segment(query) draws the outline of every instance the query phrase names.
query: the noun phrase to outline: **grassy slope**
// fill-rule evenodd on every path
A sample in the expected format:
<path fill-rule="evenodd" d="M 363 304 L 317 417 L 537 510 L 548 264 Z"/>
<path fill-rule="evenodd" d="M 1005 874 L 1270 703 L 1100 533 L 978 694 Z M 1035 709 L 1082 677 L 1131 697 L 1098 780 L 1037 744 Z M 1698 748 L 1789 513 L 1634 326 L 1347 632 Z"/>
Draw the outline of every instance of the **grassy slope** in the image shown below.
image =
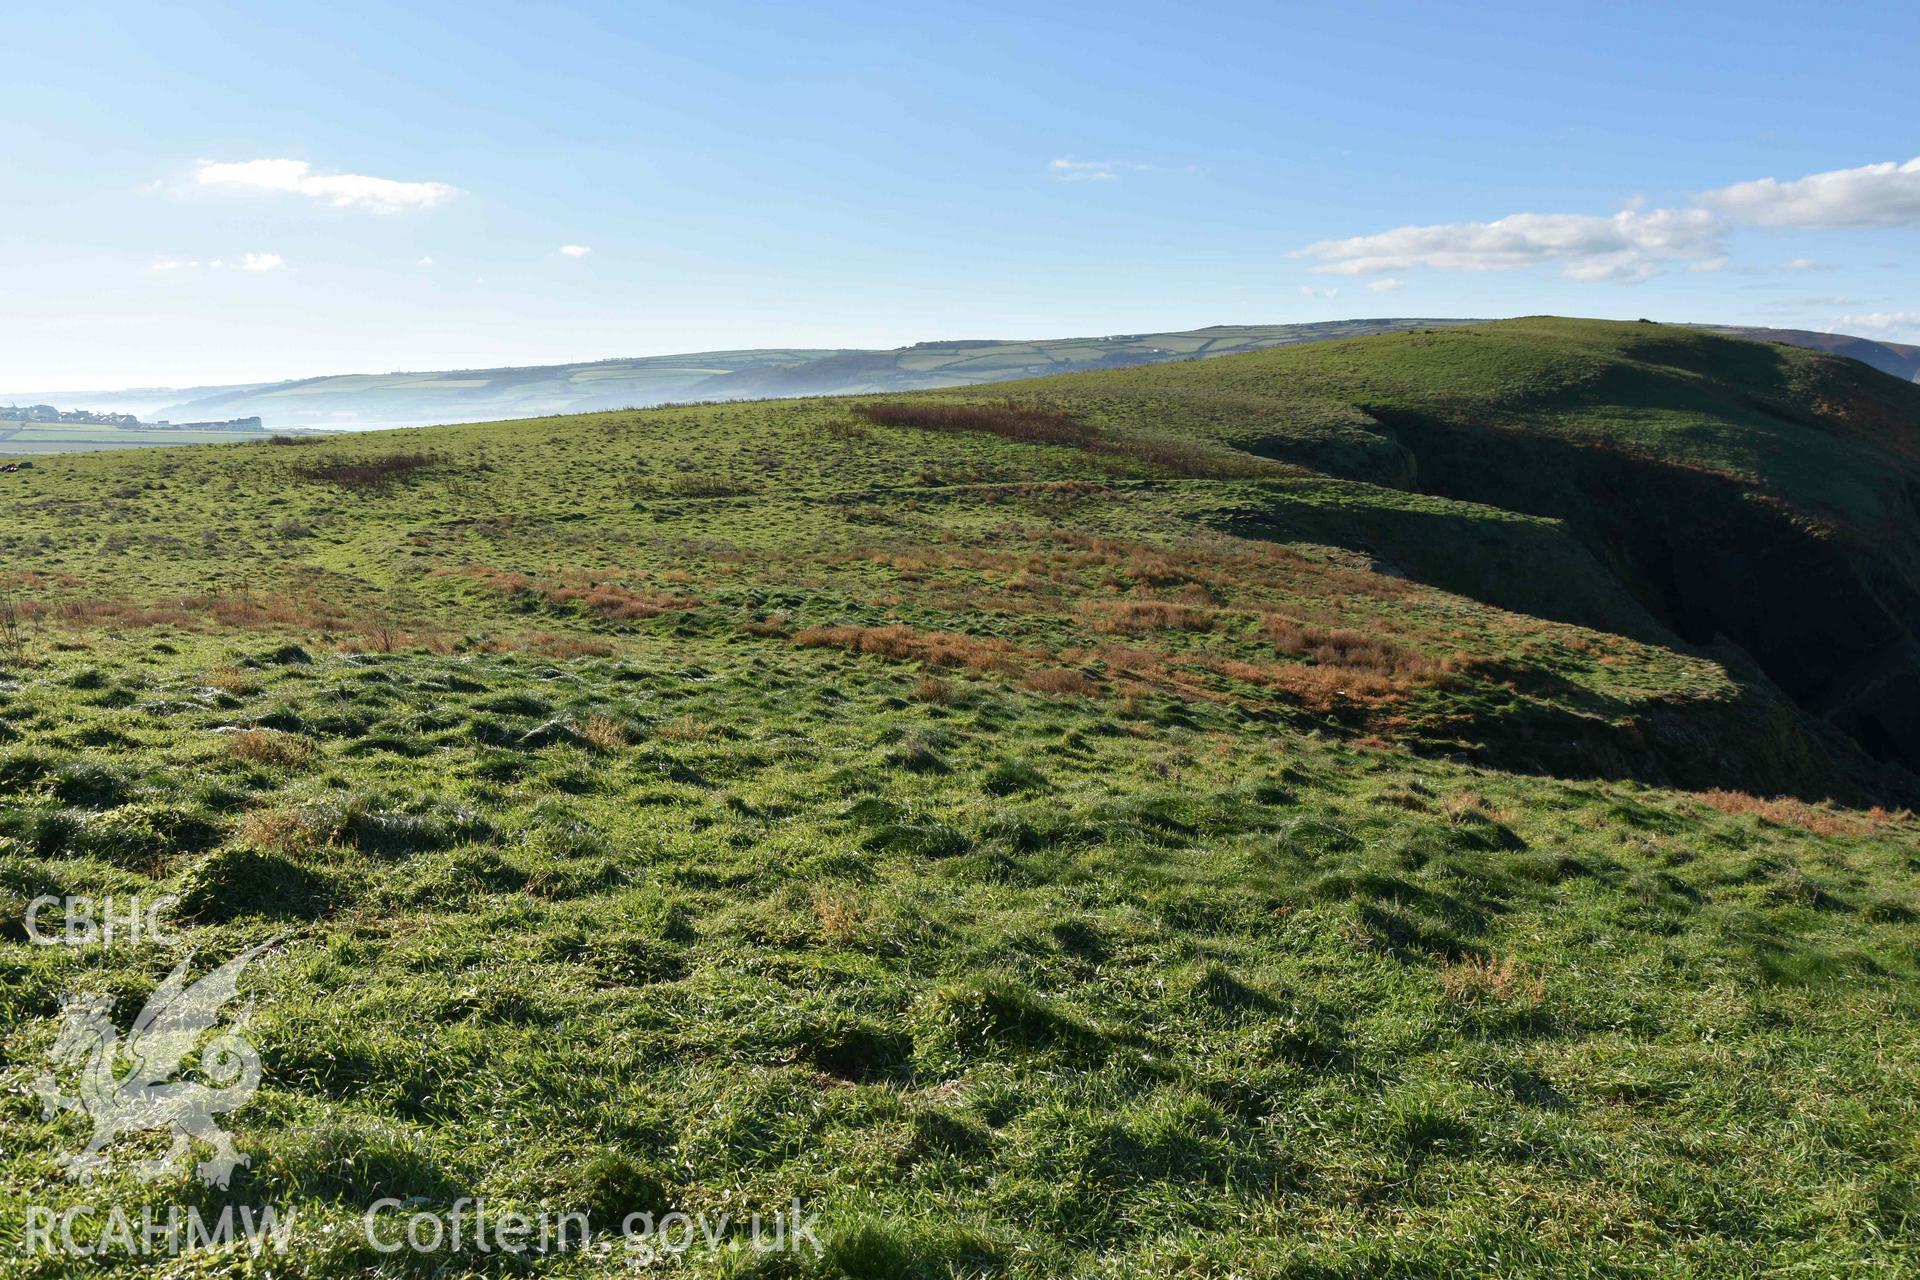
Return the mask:
<path fill-rule="evenodd" d="M 1890 383 L 1855 364 L 1803 350 L 1733 340 L 1671 327 L 1540 318 L 1285 349 L 1215 367 L 1176 366 L 1022 384 L 996 391 L 1075 403 L 1122 423 L 1178 425 L 1248 449 L 1309 429 L 1379 430 L 1355 414 L 1355 407 L 1378 406 L 1465 423 L 1539 433 L 1651 456 L 1758 484 L 1809 511 L 1866 524 L 1892 511 L 1901 477 L 1888 473 L 1888 460 L 1920 462 L 1920 435 L 1911 426 L 1920 391 Z M 1859 429 L 1851 435 L 1814 427 L 1809 411 L 1822 405 L 1847 405 Z M 1901 424 L 1895 431 L 1878 429 L 1885 418 Z"/>
<path fill-rule="evenodd" d="M 1675 647 L 1554 522 L 1314 475 L 1240 449 L 1300 426 L 1372 467 L 1354 409 L 1384 375 L 1335 347 L 1020 388 L 1065 398 L 1111 433 L 1096 449 L 871 423 L 836 401 L 722 406 L 435 430 L 391 437 L 45 459 L 6 500 L 2 550 L 32 620 L 0 692 L 0 880 L 10 921 L 36 892 L 183 892 L 190 945 L 209 958 L 281 935 L 254 1013 L 268 1084 L 234 1122 L 254 1161 L 232 1195 L 297 1207 L 300 1274 L 352 1275 L 383 1261 L 347 1244 L 358 1210 L 380 1195 L 483 1196 L 503 1207 L 755 1209 L 806 1197 L 832 1220 L 828 1258 L 762 1274 L 1750 1274 L 1910 1268 L 1920 1177 L 1915 1078 L 1915 825 L 1901 816 L 1492 771 L 1447 758 L 1533 722 L 1610 746 L 1546 765 L 1621 777 L 1659 754 L 1620 745 L 1669 730 L 1734 773 L 1763 763 L 1706 726 L 1748 694 L 1713 660 Z M 77 1121 L 42 1121 L 29 1093 L 65 991 L 113 991 L 123 1023 L 179 951 L 36 948 L 0 942 L 7 1020 L 0 1223 L 46 1190 Z M 1444 347 L 1388 338 L 1427 360 L 1390 393 L 1470 396 L 1487 366 L 1445 374 Z M 423 466 L 365 492 L 320 479 L 331 462 L 421 449 Z M 1409 580 L 1465 559 L 1522 614 Z M 58 1199 L 162 1203 L 211 1193 L 120 1179 Z M 1556 368 L 1577 386 L 1580 353 L 1526 356 L 1533 415 Z M 601 1274 L 586 1258 L 555 1257 L 539 1274 Z M 1731 466 L 1726 438 L 1676 433 Z M 1300 412 L 1271 411 L 1281 364 Z M 696 1257 L 695 1273 L 742 1271 L 746 1259 Z"/>
<path fill-rule="evenodd" d="M 1264 353 L 1211 372 L 1182 367 L 1026 383 L 1009 392 L 1123 429 L 1173 429 L 1324 470 L 1557 517 L 1658 617 L 1699 644 L 1727 635 L 1752 654 L 1779 685 L 1881 757 L 1920 770 L 1920 423 L 1920 387 L 1899 383 L 1852 362 L 1798 349 L 1748 343 L 1666 326 L 1534 319 Z M 1484 597 L 1534 610 L 1518 596 Z"/>
<path fill-rule="evenodd" d="M 1709 331 L 1758 342 L 1771 342 L 1831 352 L 1857 360 L 1905 381 L 1920 381 L 1920 346 L 1879 341 L 1855 336 L 1813 331 L 1737 326 L 1698 326 Z"/>

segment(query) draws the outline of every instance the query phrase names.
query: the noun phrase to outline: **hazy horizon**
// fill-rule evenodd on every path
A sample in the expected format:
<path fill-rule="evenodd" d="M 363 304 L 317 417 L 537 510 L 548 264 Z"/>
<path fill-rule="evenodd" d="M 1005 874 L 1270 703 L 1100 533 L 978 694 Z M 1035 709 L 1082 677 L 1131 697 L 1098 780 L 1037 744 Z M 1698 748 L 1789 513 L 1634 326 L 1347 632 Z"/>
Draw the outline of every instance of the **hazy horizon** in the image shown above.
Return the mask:
<path fill-rule="evenodd" d="M 652 351 L 634 351 L 543 361 L 516 361 L 496 364 L 456 363 L 436 367 L 400 366 L 389 368 L 338 368 L 294 375 L 237 378 L 231 381 L 143 385 L 110 384 L 12 390 L 0 385 L 0 403 L 11 397 L 163 393 L 237 386 L 261 386 L 339 376 L 392 376 L 412 373 L 453 372 L 600 364 L 729 351 L 762 350 L 898 350 L 916 345 L 980 341 L 1019 342 L 1183 332 L 1215 327 L 1262 326 L 1272 324 L 1328 324 L 1373 319 L 1495 319 L 1500 317 L 1431 316 L 1415 317 L 1383 312 L 1366 316 L 1329 315 L 1300 320 L 1279 321 L 1238 319 L 1185 325 L 1171 324 L 1114 328 L 1093 332 L 925 335 L 869 346 L 771 341 L 696 348 L 682 347 Z"/>

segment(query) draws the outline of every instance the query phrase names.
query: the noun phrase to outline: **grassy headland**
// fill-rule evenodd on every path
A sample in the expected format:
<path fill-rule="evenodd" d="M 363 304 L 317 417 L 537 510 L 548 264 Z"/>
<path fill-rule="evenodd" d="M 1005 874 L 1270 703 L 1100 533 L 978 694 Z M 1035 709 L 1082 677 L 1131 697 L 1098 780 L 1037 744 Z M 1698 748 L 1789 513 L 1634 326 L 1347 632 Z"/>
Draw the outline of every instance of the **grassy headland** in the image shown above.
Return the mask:
<path fill-rule="evenodd" d="M 296 1211 L 292 1274 L 608 1274 L 606 1257 L 377 1254 L 357 1226 L 381 1196 L 522 1210 L 750 1212 L 804 1200 L 824 1215 L 821 1257 L 693 1250 L 685 1274 L 835 1276 L 1898 1274 L 1914 1265 L 1920 1194 L 1915 968 L 1920 918 L 1899 640 L 1912 629 L 1916 391 L 1838 361 L 1663 327 L 1540 320 L 903 397 L 692 406 L 314 441 L 49 458 L 0 482 L 7 611 L 0 615 L 0 919 L 40 894 L 179 895 L 177 943 L 69 949 L 6 936 L 0 1222 L 34 1203 L 269 1203 Z M 64 1185 L 52 1157 L 83 1137 L 77 1118 L 44 1119 L 32 1092 L 67 992 L 105 992 L 124 1023 L 187 949 L 215 960 L 276 938 L 248 986 L 266 1083 L 231 1123 L 251 1163 L 222 1194 L 192 1180 Z M 14 1255 L 24 1275 L 91 1274 L 97 1263 Z M 214 1253 L 171 1264 L 179 1275 L 240 1273 L 244 1259 Z M 1768 613 L 1742 602 L 1831 569 Z"/>

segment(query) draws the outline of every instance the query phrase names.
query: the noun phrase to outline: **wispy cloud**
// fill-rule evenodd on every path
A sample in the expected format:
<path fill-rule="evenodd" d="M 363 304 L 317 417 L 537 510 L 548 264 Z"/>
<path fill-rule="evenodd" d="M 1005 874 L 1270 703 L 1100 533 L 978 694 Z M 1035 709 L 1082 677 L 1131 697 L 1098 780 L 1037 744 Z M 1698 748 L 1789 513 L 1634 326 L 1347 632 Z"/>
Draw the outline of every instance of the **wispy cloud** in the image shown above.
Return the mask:
<path fill-rule="evenodd" d="M 254 193 L 292 194 L 318 200 L 336 207 L 363 209 L 381 214 L 431 208 L 459 194 L 457 187 L 434 181 L 405 181 L 355 174 L 316 174 L 308 162 L 289 159 L 262 159 L 240 162 L 199 161 L 195 169 L 195 181 L 202 187 Z"/>
<path fill-rule="evenodd" d="M 1300 295 L 1307 298 L 1327 300 L 1331 299 L 1338 295 L 1339 291 L 1337 287 L 1318 288 L 1302 285 L 1299 290 Z"/>
<path fill-rule="evenodd" d="M 1769 178 L 1706 191 L 1679 208 L 1649 208 L 1637 196 L 1616 214 L 1520 213 L 1489 221 L 1405 226 L 1370 235 L 1319 241 L 1297 252 L 1319 260 L 1318 273 L 1359 275 L 1418 269 L 1481 272 L 1552 266 L 1572 280 L 1637 282 L 1681 265 L 1694 272 L 1719 271 L 1729 263 L 1724 241 L 1735 227 L 1827 228 L 1920 227 L 1920 158 L 1903 164 L 1890 162 L 1822 173 L 1787 182 Z M 1787 270 L 1821 270 L 1811 259 L 1796 259 L 1782 265 Z"/>
<path fill-rule="evenodd" d="M 1735 222 L 1757 226 L 1807 228 L 1920 227 L 1920 157 L 1904 163 L 1888 162 L 1820 173 L 1785 182 L 1769 177 L 1708 191 L 1697 197 L 1697 204 L 1716 210 Z"/>
<path fill-rule="evenodd" d="M 1321 260 L 1319 272 L 1358 275 L 1422 268 L 1481 272 L 1556 265 L 1566 277 L 1577 280 L 1641 280 L 1658 273 L 1664 263 L 1676 260 L 1710 260 L 1721 256 L 1722 223 L 1712 214 L 1701 210 L 1624 210 L 1610 216 L 1521 213 L 1494 221 L 1404 227 L 1378 234 L 1314 243 L 1299 252 Z"/>
<path fill-rule="evenodd" d="M 430 256 L 422 256 L 416 260 L 415 265 L 421 267 L 429 267 L 434 265 L 434 259 Z"/>
<path fill-rule="evenodd" d="M 1404 287 L 1404 281 L 1396 278 L 1384 278 L 1368 282 L 1366 287 L 1375 292 L 1384 293 L 1397 291 Z"/>
<path fill-rule="evenodd" d="M 200 269 L 217 270 L 231 269 L 254 273 L 261 273 L 282 270 L 286 264 L 282 255 L 270 252 L 244 252 L 234 258 L 216 258 L 207 260 L 176 258 L 159 258 L 149 265 L 149 270 L 157 273 L 174 274 L 196 271 Z"/>
<path fill-rule="evenodd" d="M 1129 161 L 1101 161 L 1079 160 L 1068 157 L 1051 160 L 1048 167 L 1051 176 L 1059 181 L 1080 182 L 1104 182 L 1117 180 L 1121 173 L 1129 171 L 1144 171 L 1151 168 L 1149 164 Z"/>
<path fill-rule="evenodd" d="M 1920 312 L 1912 311 L 1845 314 L 1841 319 L 1841 324 L 1846 327 L 1872 330 L 1884 333 L 1920 337 Z"/>
<path fill-rule="evenodd" d="M 582 258 L 592 253 L 591 247 L 578 244 L 561 245 L 558 251 L 563 255 L 575 258 Z"/>

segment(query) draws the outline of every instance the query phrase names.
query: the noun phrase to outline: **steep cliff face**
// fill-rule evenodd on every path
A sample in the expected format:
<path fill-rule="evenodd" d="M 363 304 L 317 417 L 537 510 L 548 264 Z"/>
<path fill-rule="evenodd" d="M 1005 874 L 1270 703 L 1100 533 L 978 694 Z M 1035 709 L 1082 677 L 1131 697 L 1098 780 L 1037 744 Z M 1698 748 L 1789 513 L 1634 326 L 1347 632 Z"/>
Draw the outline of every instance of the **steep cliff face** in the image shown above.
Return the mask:
<path fill-rule="evenodd" d="M 1414 453 L 1424 491 L 1559 518 L 1591 548 L 1652 615 L 1685 641 L 1701 646 L 1726 638 L 1750 654 L 1771 681 L 1812 714 L 1829 720 L 1876 758 L 1920 770 L 1920 596 L 1901 537 L 1874 536 L 1913 529 L 1920 519 L 1911 501 L 1912 485 L 1881 531 L 1821 519 L 1750 482 L 1612 448 L 1512 429 L 1463 426 L 1376 405 L 1371 410 Z"/>

